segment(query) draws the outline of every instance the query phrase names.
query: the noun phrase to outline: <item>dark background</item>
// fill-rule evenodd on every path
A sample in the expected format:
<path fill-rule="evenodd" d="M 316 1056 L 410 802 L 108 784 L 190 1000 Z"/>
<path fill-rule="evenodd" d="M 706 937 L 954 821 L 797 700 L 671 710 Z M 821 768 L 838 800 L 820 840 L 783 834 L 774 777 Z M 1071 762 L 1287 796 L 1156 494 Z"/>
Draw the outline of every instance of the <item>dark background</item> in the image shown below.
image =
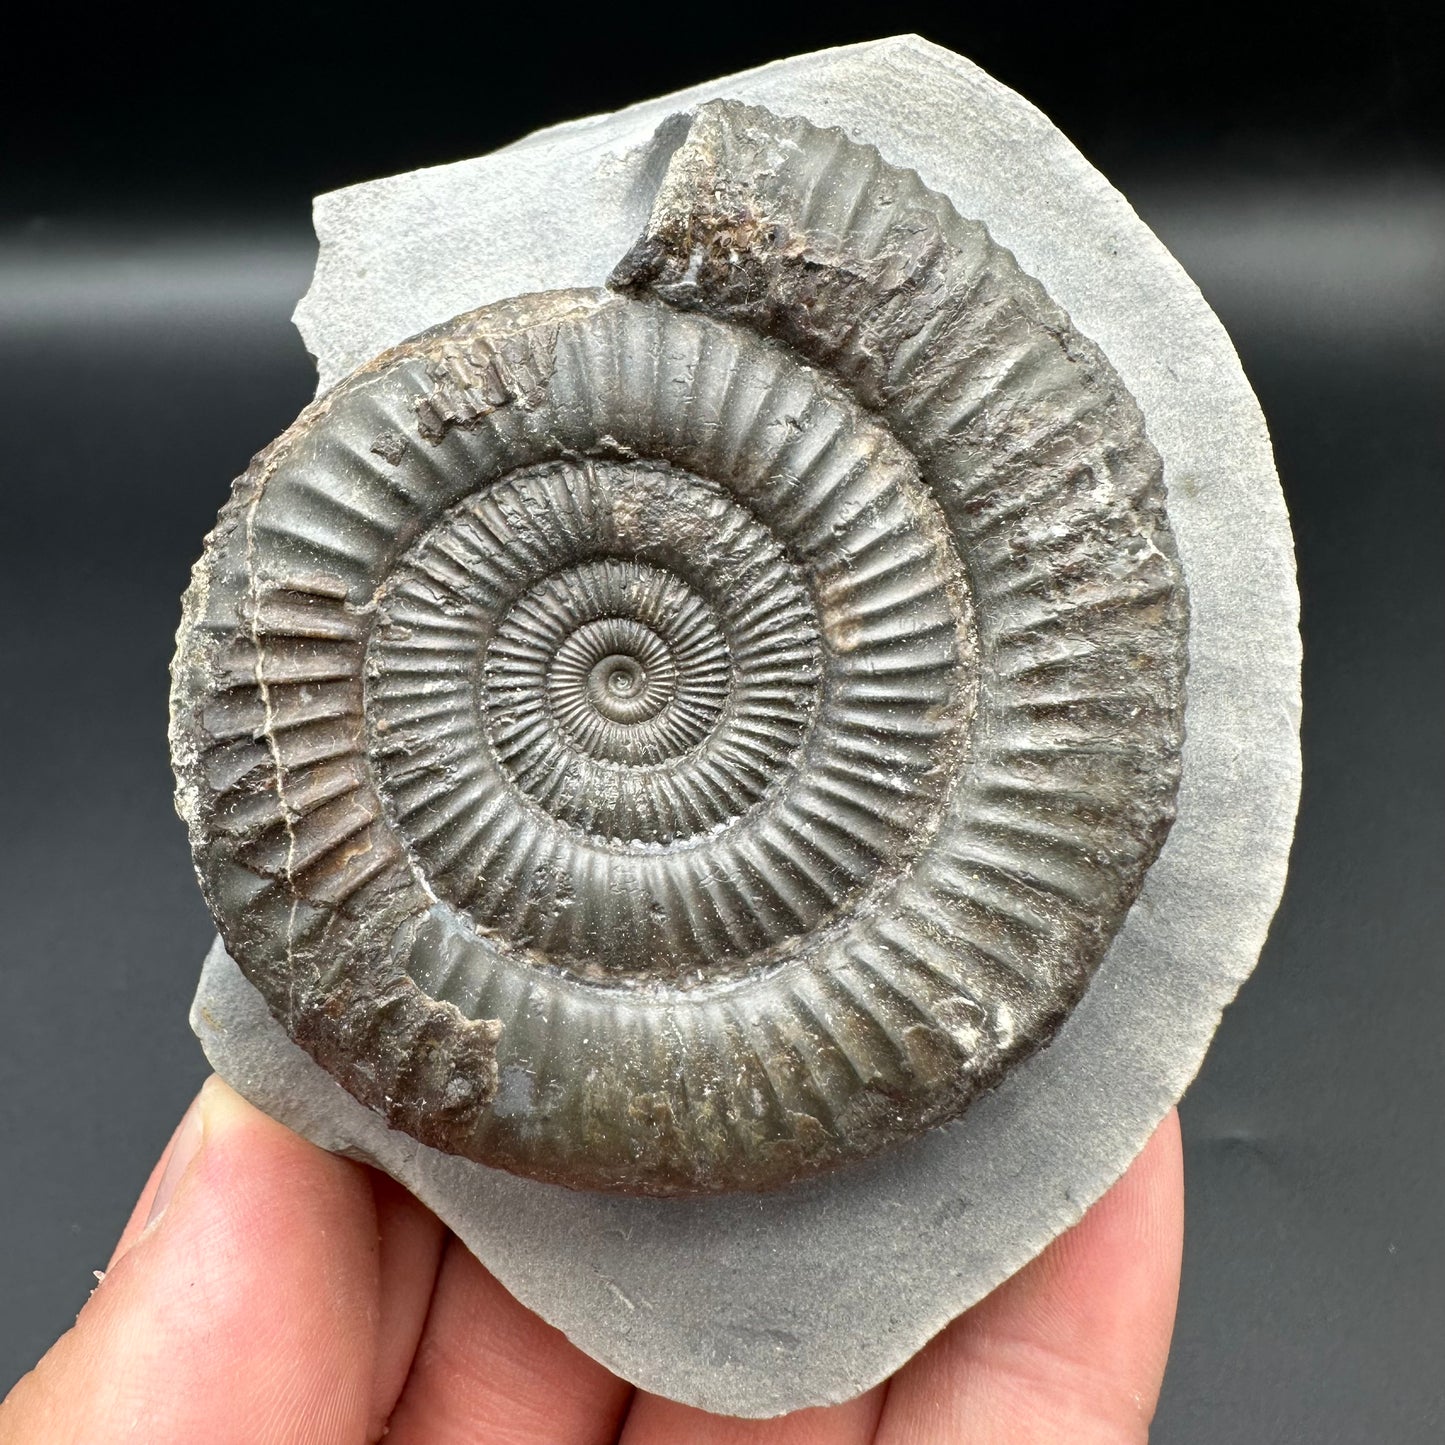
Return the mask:
<path fill-rule="evenodd" d="M 1204 1071 L 1184 1102 L 1190 1212 L 1178 1333 L 1153 1439 L 1166 1445 L 1440 1441 L 1445 1435 L 1445 1168 L 1442 929 L 1442 547 L 1445 531 L 1445 121 L 1430 4 L 1360 3 L 1337 16 L 1293 5 L 1177 7 L 1155 4 L 598 8 L 583 16 L 535 8 L 409 6 L 392 14 L 294 3 L 282 11 L 49 11 L 45 43 L 10 48 L 0 134 L 0 741 L 0 1392 L 71 1322 L 205 1065 L 184 1018 L 210 929 L 171 802 L 165 743 L 166 667 L 188 569 L 233 476 L 307 401 L 314 375 L 287 317 L 310 275 L 309 196 L 352 181 L 486 151 L 537 127 L 807 49 L 913 28 L 968 55 L 1042 107 L 1125 193 L 1191 272 L 1231 332 L 1269 418 L 1298 541 L 1306 651 L 1305 790 L 1290 886 L 1259 970 L 1228 1013 Z"/>

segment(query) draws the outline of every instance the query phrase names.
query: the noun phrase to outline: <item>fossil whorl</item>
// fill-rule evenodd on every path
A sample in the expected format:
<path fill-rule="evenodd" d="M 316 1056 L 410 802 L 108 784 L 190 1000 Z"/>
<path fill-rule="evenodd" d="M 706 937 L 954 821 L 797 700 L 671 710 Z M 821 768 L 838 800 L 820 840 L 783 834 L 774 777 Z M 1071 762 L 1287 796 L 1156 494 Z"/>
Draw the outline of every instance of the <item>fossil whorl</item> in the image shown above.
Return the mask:
<path fill-rule="evenodd" d="M 202 884 L 228 948 L 291 1034 L 355 1096 L 428 1145 L 570 1186 L 662 1194 L 770 1187 L 875 1151 L 952 1117 L 1052 1034 L 1082 993 L 1164 841 L 1179 777 L 1187 608 L 1165 512 L 1161 462 L 1117 373 L 1005 251 L 918 179 L 836 132 L 722 101 L 702 107 L 672 154 L 646 231 L 603 290 L 528 295 L 459 317 L 380 356 L 318 401 L 237 482 L 187 593 L 174 673 L 171 749 Z"/>

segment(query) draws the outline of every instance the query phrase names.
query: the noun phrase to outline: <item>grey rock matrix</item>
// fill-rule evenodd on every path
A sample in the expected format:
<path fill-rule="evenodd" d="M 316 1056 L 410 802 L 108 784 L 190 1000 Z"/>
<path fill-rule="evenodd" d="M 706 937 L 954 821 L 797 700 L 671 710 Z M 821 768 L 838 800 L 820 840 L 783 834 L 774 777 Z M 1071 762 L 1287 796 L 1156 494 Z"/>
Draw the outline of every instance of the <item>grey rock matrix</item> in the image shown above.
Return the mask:
<path fill-rule="evenodd" d="M 259 993 L 216 951 L 194 1015 L 213 1062 L 249 1095 L 318 1141 L 376 1159 L 434 1206 L 516 1294 L 629 1379 L 709 1408 L 764 1415 L 862 1390 L 1044 1245 L 1115 1178 L 1196 1069 L 1220 1011 L 1252 964 L 1281 886 L 1297 784 L 1297 647 L 1288 534 L 1258 414 L 1217 322 L 1156 241 L 1038 113 L 957 58 L 910 38 L 806 58 L 527 141 L 495 157 L 364 187 L 318 204 L 324 256 L 301 319 L 326 378 L 388 352 L 321 402 L 242 482 L 193 593 L 177 691 L 180 773 L 211 903 Z M 284 752 L 281 710 L 321 696 L 335 764 Z M 537 1180 L 657 1194 L 771 1188 L 688 1200 L 580 1192 Z M 273 1013 L 374 1113 L 358 1104 L 287 1039 Z M 390 476 L 394 513 L 366 513 Z M 581 1052 L 549 1059 L 547 1038 L 577 1041 Z M 334 676 L 288 675 L 326 655 Z"/>

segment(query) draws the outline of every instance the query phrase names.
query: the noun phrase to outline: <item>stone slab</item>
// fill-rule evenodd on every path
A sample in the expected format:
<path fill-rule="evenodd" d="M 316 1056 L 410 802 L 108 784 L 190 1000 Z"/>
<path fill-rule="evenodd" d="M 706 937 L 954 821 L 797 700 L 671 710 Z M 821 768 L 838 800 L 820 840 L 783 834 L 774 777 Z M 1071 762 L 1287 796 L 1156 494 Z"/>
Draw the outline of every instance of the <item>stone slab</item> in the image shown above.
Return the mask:
<path fill-rule="evenodd" d="M 674 1202 L 573 1193 L 439 1154 L 385 1128 L 290 1042 L 218 944 L 206 962 L 192 1020 L 214 1067 L 251 1100 L 319 1144 L 377 1162 L 433 1207 L 514 1294 L 611 1369 L 649 1390 L 717 1412 L 760 1417 L 853 1396 L 892 1372 L 937 1331 L 1034 1256 L 1115 1181 L 1196 1073 L 1222 1012 L 1254 965 L 1282 890 L 1298 797 L 1299 647 L 1292 542 L 1262 417 L 1226 335 L 1193 284 L 1123 199 L 1036 109 L 959 56 L 909 36 L 794 58 L 616 113 L 549 129 L 487 157 L 353 187 L 316 201 L 321 252 L 315 283 L 296 314 L 325 388 L 358 363 L 420 329 L 495 298 L 554 287 L 599 285 L 642 228 L 667 149 L 653 138 L 665 118 L 709 98 L 729 96 L 846 129 L 986 223 L 1121 371 L 1165 460 L 1171 518 L 1191 594 L 1190 678 L 1178 821 L 1099 973 L 1056 1039 L 956 1122 L 866 1164 L 773 1194 Z"/>

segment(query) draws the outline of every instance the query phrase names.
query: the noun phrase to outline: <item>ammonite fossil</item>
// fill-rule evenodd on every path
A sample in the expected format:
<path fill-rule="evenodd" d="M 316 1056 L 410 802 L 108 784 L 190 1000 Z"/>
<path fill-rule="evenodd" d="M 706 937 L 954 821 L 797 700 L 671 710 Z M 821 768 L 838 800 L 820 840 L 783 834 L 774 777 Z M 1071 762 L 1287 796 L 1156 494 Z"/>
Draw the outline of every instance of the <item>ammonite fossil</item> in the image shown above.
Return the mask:
<path fill-rule="evenodd" d="M 174 672 L 172 752 L 202 884 L 228 948 L 292 1036 L 356 1097 L 425 1144 L 572 1187 L 663 1194 L 770 1188 L 874 1152 L 954 1117 L 1053 1034 L 1086 987 L 1169 830 L 1179 772 L 1188 607 L 1166 517 L 1163 468 L 1118 373 L 1006 251 L 918 179 L 837 131 L 718 101 L 681 128 L 648 226 L 604 289 L 529 294 L 458 317 L 374 359 L 318 401 L 237 482 L 188 591 Z"/>

